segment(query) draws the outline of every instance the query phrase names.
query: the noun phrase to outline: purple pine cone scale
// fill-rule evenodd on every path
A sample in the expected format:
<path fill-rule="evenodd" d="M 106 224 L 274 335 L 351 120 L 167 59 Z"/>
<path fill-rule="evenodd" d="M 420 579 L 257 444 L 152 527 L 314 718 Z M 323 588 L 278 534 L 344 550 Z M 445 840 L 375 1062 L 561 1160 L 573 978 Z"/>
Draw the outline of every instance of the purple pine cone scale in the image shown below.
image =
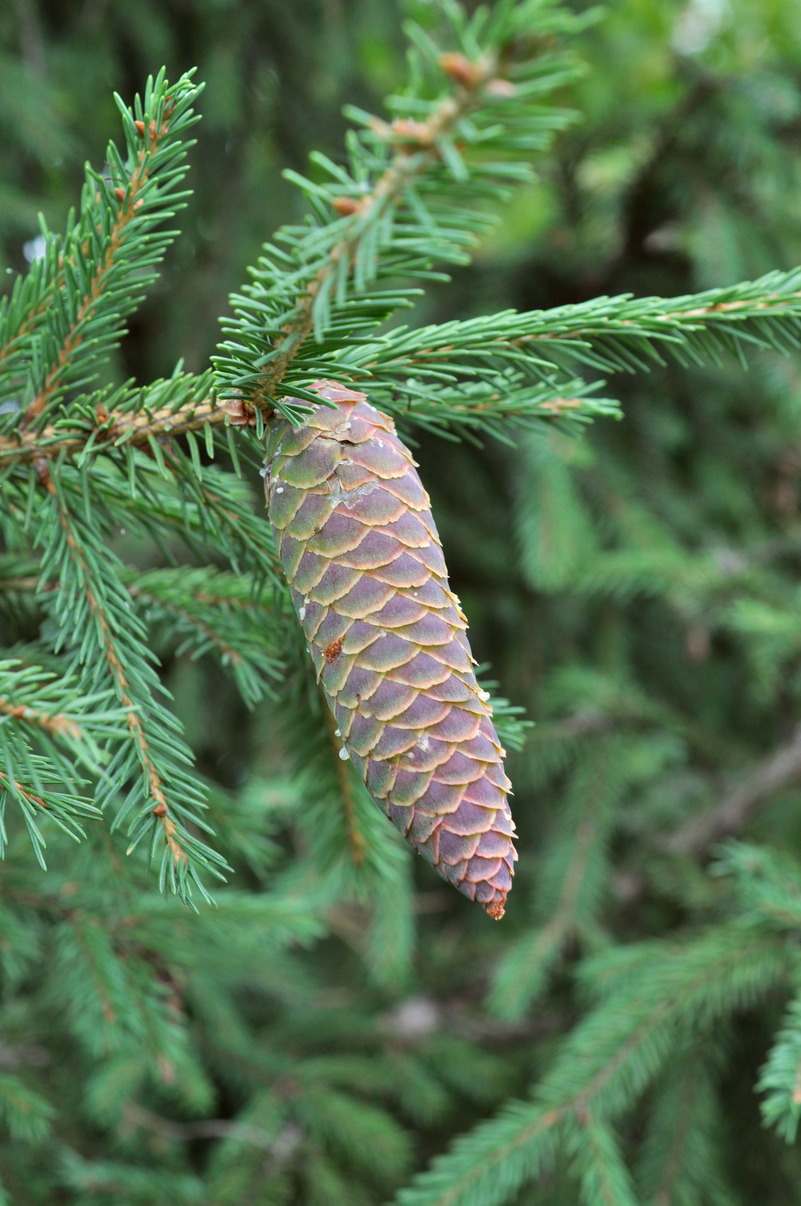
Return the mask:
<path fill-rule="evenodd" d="M 447 572 L 428 497 L 410 453 L 398 437 L 391 419 L 371 406 L 363 393 L 323 380 L 311 388 L 334 406 L 317 406 L 299 429 L 276 419 L 271 430 L 265 479 L 268 510 L 280 557 L 317 673 L 343 742 L 342 757 L 350 757 L 376 802 L 409 842 L 444 879 L 499 919 L 503 914 L 517 856 L 513 845 L 514 827 L 507 799 L 511 786 L 503 768 L 503 755 L 486 697 L 476 682 L 463 613 L 448 583 Z"/>

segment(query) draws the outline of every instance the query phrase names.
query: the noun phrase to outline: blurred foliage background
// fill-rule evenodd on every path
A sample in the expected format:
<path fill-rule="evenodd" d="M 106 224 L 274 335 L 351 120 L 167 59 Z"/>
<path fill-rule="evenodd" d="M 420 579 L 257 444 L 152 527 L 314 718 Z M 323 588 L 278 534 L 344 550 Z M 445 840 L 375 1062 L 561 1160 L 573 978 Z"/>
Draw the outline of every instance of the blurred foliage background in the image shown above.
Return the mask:
<path fill-rule="evenodd" d="M 283 811 L 291 775 L 272 704 L 248 712 L 221 673 L 165 648 L 163 676 L 207 776 L 238 799 L 225 853 L 238 869 L 239 915 L 198 920 L 171 899 L 155 920 L 159 957 L 131 946 L 127 981 L 105 982 L 113 967 L 101 925 L 108 872 L 89 854 L 59 881 L 58 864 L 28 917 L 28 950 L 6 964 L 0 1070 L 23 1068 L 33 1095 L 0 1152 L 8 1202 L 131 1203 L 159 1202 L 351 1204 L 380 1202 L 459 1134 L 531 1082 L 583 1008 L 573 971 L 582 958 L 648 939 L 669 942 L 737 911 L 735 856 L 709 875 L 718 840 L 729 835 L 793 855 L 801 842 L 801 599 L 801 379 L 798 358 L 759 353 L 743 365 L 666 366 L 608 383 L 625 408 L 623 422 L 598 424 L 584 437 L 522 435 L 515 448 L 421 441 L 417 456 L 434 504 L 454 586 L 470 619 L 474 653 L 537 725 L 510 767 L 522 851 L 515 894 L 500 927 L 414 865 L 415 935 L 370 922 L 372 903 L 332 899 L 290 949 L 281 949 L 283 917 L 257 912 L 259 893 L 288 845 Z M 181 235 L 119 355 L 119 379 L 167 375 L 178 358 L 200 371 L 218 340 L 218 321 L 264 237 L 302 211 L 280 169 L 304 169 L 311 148 L 340 155 L 345 101 L 373 109 L 403 75 L 403 18 L 428 19 L 419 0 L 256 0 L 83 0 L 11 0 L 0 11 L 0 259 L 10 275 L 35 253 L 38 210 L 57 228 L 78 196 L 83 160 L 97 161 L 118 123 L 111 90 L 128 99 L 163 62 L 172 78 L 194 64 L 206 85 Z M 641 295 L 686 293 L 801 264 L 801 7 L 786 0 L 616 0 L 579 46 L 588 71 L 563 97 L 580 116 L 540 166 L 540 181 L 518 193 L 472 265 L 430 291 L 418 314 L 430 322 L 508 307 L 543 308 L 628 291 Z M 703 1116 L 689 1127 L 714 1138 L 660 1174 L 637 1117 L 625 1133 L 644 1203 L 797 1202 L 800 1168 L 796 1150 L 760 1127 L 755 1083 L 787 997 L 778 989 L 761 1011 L 737 1011 L 703 1052 Z M 95 967 L 95 996 L 70 998 L 72 958 Z M 139 986 L 149 975 L 158 988 L 161 1017 L 141 1017 Z M 574 1202 L 559 1179 L 519 1201 Z M 14 863 L 0 878 L 14 907 Z"/>

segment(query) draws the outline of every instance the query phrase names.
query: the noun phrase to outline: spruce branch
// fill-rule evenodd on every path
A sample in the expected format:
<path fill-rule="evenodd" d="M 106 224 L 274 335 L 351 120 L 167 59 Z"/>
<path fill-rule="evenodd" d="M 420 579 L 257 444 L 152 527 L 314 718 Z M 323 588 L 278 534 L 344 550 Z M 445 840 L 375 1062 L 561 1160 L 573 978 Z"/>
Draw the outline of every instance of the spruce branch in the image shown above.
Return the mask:
<path fill-rule="evenodd" d="M 234 574 L 204 569 L 157 569 L 144 574 L 127 571 L 123 579 L 131 596 L 149 627 L 157 648 L 168 641 L 176 643 L 175 657 L 189 652 L 193 659 L 211 653 L 233 677 L 244 701 L 252 707 L 265 695 L 275 695 L 275 684 L 283 678 L 283 665 L 279 652 L 282 617 L 265 597 L 266 591 L 256 594 L 251 583 Z"/>
<path fill-rule="evenodd" d="M 719 1149 L 722 1114 L 718 1080 L 730 1054 L 721 1042 L 705 1034 L 674 1053 L 674 1059 L 657 1085 L 644 1139 L 637 1163 L 637 1186 L 642 1200 L 659 1206 L 663 1203 L 702 1200 L 713 1206 L 733 1206 L 737 1200 L 729 1186 L 729 1171 Z"/>
<path fill-rule="evenodd" d="M 211 556 L 222 556 L 235 573 L 250 573 L 254 591 L 264 579 L 281 590 L 274 546 L 268 524 L 254 521 L 252 492 L 248 483 L 215 465 L 206 463 L 199 476 L 193 457 L 176 446 L 166 449 L 157 445 L 159 457 L 149 455 L 150 450 L 130 449 L 123 464 L 105 456 L 93 462 L 91 477 L 92 495 L 99 514 L 103 515 L 109 528 L 115 523 L 147 534 L 169 562 L 175 559 L 164 543 L 170 536 L 178 537 L 201 563 L 207 563 Z"/>
<path fill-rule="evenodd" d="M 83 736 L 82 731 L 78 723 L 64 714 L 48 715 L 29 705 L 14 702 L 4 697 L 0 697 L 0 713 L 39 727 L 52 735 L 63 735 L 79 739 Z"/>
<path fill-rule="evenodd" d="M 711 874 L 728 877 L 733 885 L 738 900 L 748 917 L 775 928 L 795 932 L 801 925 L 801 866 L 795 857 L 787 852 L 733 840 L 729 840 L 720 846 L 717 859 L 711 866 Z"/>
<path fill-rule="evenodd" d="M 437 431 L 483 429 L 499 434 L 514 421 L 566 419 L 584 421 L 593 417 L 618 413 L 616 402 L 591 397 L 592 387 L 576 379 L 556 376 L 559 366 L 549 357 L 562 352 L 596 369 L 631 372 L 664 362 L 660 349 L 696 362 L 716 358 L 722 348 L 739 355 L 752 348 L 793 349 L 801 318 L 800 274 L 794 272 L 772 273 L 754 282 L 673 298 L 603 298 L 573 306 L 523 313 L 507 311 L 477 319 L 415 329 L 397 328 L 381 340 L 333 351 L 327 368 L 358 380 L 365 371 L 382 406 L 402 419 Z M 138 395 L 136 408 L 117 410 L 98 403 L 93 421 L 74 428 L 69 414 L 39 432 L 23 430 L 0 439 L 0 466 L 13 460 L 30 461 L 39 456 L 112 453 L 121 445 L 139 446 L 211 427 L 256 427 L 255 399 L 192 399 L 169 406 L 149 404 L 146 396 Z"/>
<path fill-rule="evenodd" d="M 78 761 L 91 772 L 98 773 L 105 758 L 100 744 L 121 734 L 125 715 L 117 708 L 109 707 L 109 693 L 101 691 L 91 694 L 82 693 L 78 681 L 68 676 L 60 677 L 52 670 L 19 658 L 0 660 L 0 730 L 7 732 L 14 729 L 52 752 L 55 744 L 69 753 L 69 759 Z"/>
<path fill-rule="evenodd" d="M 590 1111 L 577 1116 L 576 1123 L 568 1132 L 567 1145 L 573 1157 L 573 1170 L 579 1176 L 580 1200 L 587 1206 L 637 1206 L 637 1199 L 629 1170 L 625 1162 L 619 1140 L 611 1127 L 606 1123 L 595 1119 Z"/>
<path fill-rule="evenodd" d="M 235 316 L 224 325 L 228 338 L 216 363 L 223 392 L 241 391 L 251 405 L 296 421 L 305 402 L 316 402 L 307 385 L 316 378 L 333 376 L 342 347 L 353 347 L 395 311 L 409 305 L 408 291 L 398 290 L 397 280 L 432 280 L 435 262 L 462 263 L 490 221 L 476 204 L 530 175 L 520 155 L 547 144 L 550 133 L 565 124 L 566 114 L 543 103 L 546 96 L 575 72 L 575 65 L 548 37 L 579 25 L 549 0 L 525 0 L 523 4 L 501 6 L 489 21 L 483 13 L 468 19 L 456 3 L 441 6 L 453 50 L 444 51 L 419 29 L 409 27 L 415 43 L 413 76 L 407 95 L 390 98 L 391 122 L 351 108 L 347 114 L 363 128 L 349 137 L 347 169 L 319 155 L 315 163 L 331 178 L 327 186 L 289 174 L 306 194 L 312 211 L 305 226 L 284 228 L 266 248 L 253 273 L 253 282 L 232 299 Z M 382 278 L 393 282 L 388 290 L 375 287 Z"/>
<path fill-rule="evenodd" d="M 735 925 L 718 928 L 667 953 L 662 944 L 634 952 L 616 992 L 586 1017 L 567 1038 L 552 1065 L 534 1091 L 534 1101 L 508 1104 L 497 1117 L 457 1140 L 452 1149 L 397 1196 L 398 1206 L 498 1206 L 512 1199 L 523 1183 L 536 1179 L 553 1162 L 558 1148 L 569 1141 L 574 1127 L 589 1118 L 604 1124 L 630 1107 L 669 1059 L 676 1045 L 742 1003 L 753 1001 L 789 976 L 793 963 L 782 943 L 770 940 L 763 931 Z M 603 955 L 595 963 L 603 966 Z"/>
<path fill-rule="evenodd" d="M 741 356 L 744 350 L 766 347 L 789 353 L 797 347 L 801 333 L 801 273 L 796 269 L 788 272 L 773 272 L 755 281 L 673 298 L 602 297 L 544 311 L 510 311 L 420 328 L 399 327 L 380 339 L 343 352 L 341 362 L 353 371 L 366 370 L 380 378 L 402 381 L 410 375 L 422 381 L 462 374 L 482 377 L 497 361 L 537 375 L 543 380 L 553 379 L 554 359 L 561 352 L 576 361 L 604 371 L 642 371 L 664 362 L 663 351 L 685 361 L 715 360 L 722 348 Z"/>
<path fill-rule="evenodd" d="M 787 1009 L 783 1025 L 761 1071 L 757 1087 L 766 1094 L 760 1106 L 765 1123 L 775 1126 L 779 1133 L 789 1143 L 795 1142 L 801 1111 L 801 997 L 796 996 Z"/>
<path fill-rule="evenodd" d="M 277 392 L 291 363 L 311 334 L 323 335 L 317 298 L 329 291 L 331 281 L 340 269 L 340 263 L 349 266 L 356 262 L 361 248 L 385 214 L 398 204 L 414 181 L 440 160 L 442 140 L 448 138 L 477 103 L 484 86 L 495 76 L 498 63 L 493 55 L 490 59 L 473 65 L 465 60 L 466 69 L 455 79 L 453 70 L 449 72 L 457 85 L 457 92 L 439 103 L 425 121 L 397 121 L 389 126 L 378 121 L 371 123 L 375 134 L 391 146 L 401 145 L 370 191 L 353 200 L 344 195 L 331 198 L 332 207 L 342 214 L 345 231 L 331 246 L 324 261 L 299 294 L 294 312 L 275 339 L 275 354 L 263 379 L 250 398 L 251 403 L 261 409 Z M 370 279 L 365 272 L 362 284 L 367 284 Z M 302 186 L 307 183 L 301 178 L 296 178 Z"/>
<path fill-rule="evenodd" d="M 46 841 L 40 824 L 46 817 L 75 840 L 85 836 L 81 821 L 98 818 L 101 812 L 87 798 L 88 776 L 101 776 L 107 759 L 103 748 L 108 742 L 121 739 L 125 716 L 119 708 L 110 707 L 108 692 L 83 693 L 76 678 L 59 679 L 53 671 L 19 658 L 0 660 L 0 764 L 5 768 L 0 779 L 0 850 L 7 844 L 7 829 L 4 819 L 7 802 L 12 799 L 19 808 L 37 857 L 43 867 Z"/>
<path fill-rule="evenodd" d="M 0 397 L 20 396 L 21 430 L 38 425 L 59 408 L 69 405 L 69 393 L 90 386 L 125 330 L 125 320 L 138 304 L 142 290 L 155 280 L 155 269 L 174 233 L 157 228 L 179 208 L 186 195 L 177 189 L 185 173 L 186 131 L 197 119 L 191 107 L 199 89 L 191 84 L 191 72 L 169 87 L 164 72 L 148 80 L 143 100 L 137 97 L 134 111 L 115 98 L 122 116 L 126 143 L 124 153 L 110 143 L 104 175 L 87 169 L 78 222 L 69 227 L 63 240 L 43 228 L 47 250 L 25 279 L 19 279 L 0 309 Z"/>
<path fill-rule="evenodd" d="M 42 869 L 46 870 L 45 855 L 46 839 L 42 831 L 42 822 L 48 819 L 76 841 L 86 837 L 81 821 L 96 820 L 100 815 L 100 810 L 87 798 L 78 794 L 83 781 L 76 781 L 74 774 L 67 781 L 69 790 L 63 791 L 64 779 L 55 777 L 52 758 L 37 755 L 20 743 L 11 741 L 4 735 L 0 745 L 4 765 L 8 767 L 20 766 L 21 772 L 31 777 L 29 782 L 24 782 L 15 777 L 14 771 L 0 771 L 0 855 L 5 854 L 9 839 L 6 821 L 6 805 L 10 799 L 18 806 L 34 855 Z"/>
<path fill-rule="evenodd" d="M 50 1135 L 55 1111 L 48 1099 L 18 1076 L 11 1073 L 0 1073 L 0 1116 L 15 1142 L 20 1143 L 33 1143 L 40 1142 Z"/>
<path fill-rule="evenodd" d="M 88 455 L 114 455 L 120 447 L 148 448 L 153 440 L 164 440 L 209 428 L 238 427 L 255 427 L 256 419 L 244 403 L 236 399 L 221 400 L 211 397 L 199 402 L 191 400 L 174 407 L 166 406 L 150 409 L 146 401 L 140 402 L 141 409 L 131 411 L 110 409 L 104 405 L 97 408 L 95 423 L 88 429 L 86 424 L 76 428 L 72 417 L 68 416 L 59 423 L 49 425 L 40 430 L 20 430 L 13 435 L 0 437 L 0 470 L 5 464 L 28 462 L 44 457 L 71 456 L 85 462 Z"/>
<path fill-rule="evenodd" d="M 552 966 L 558 961 L 566 944 L 592 925 L 608 874 L 606 847 L 626 783 L 625 769 L 630 755 L 622 738 L 608 738 L 597 743 L 578 765 L 567 788 L 557 833 L 549 845 L 548 856 L 538 874 L 539 885 L 535 925 L 510 945 L 496 967 L 489 1001 L 497 1014 L 506 1019 L 520 1020 L 542 988 Z"/>
<path fill-rule="evenodd" d="M 128 741 L 120 744 L 100 781 L 98 795 L 101 807 L 108 806 L 125 786 L 128 793 L 114 824 L 119 824 L 133 811 L 131 850 L 151 831 L 151 858 L 158 849 L 156 833 L 162 834 L 161 880 L 188 900 L 193 883 L 205 894 L 196 869 L 200 866 L 220 877 L 224 860 L 186 827 L 207 828 L 197 812 L 204 807 L 202 788 L 183 768 L 192 758 L 183 745 L 177 721 L 157 702 L 158 682 L 143 642 L 144 631 L 131 614 L 131 603 L 115 558 L 103 544 L 85 509 L 81 480 L 65 467 L 44 471 L 43 484 L 50 499 L 56 522 L 46 527 L 47 542 L 42 559 L 42 577 L 58 584 L 51 606 L 61 629 L 60 644 L 67 646 L 74 664 L 103 687 L 111 686 L 127 719 Z M 142 776 L 139 787 L 128 784 L 136 762 Z"/>

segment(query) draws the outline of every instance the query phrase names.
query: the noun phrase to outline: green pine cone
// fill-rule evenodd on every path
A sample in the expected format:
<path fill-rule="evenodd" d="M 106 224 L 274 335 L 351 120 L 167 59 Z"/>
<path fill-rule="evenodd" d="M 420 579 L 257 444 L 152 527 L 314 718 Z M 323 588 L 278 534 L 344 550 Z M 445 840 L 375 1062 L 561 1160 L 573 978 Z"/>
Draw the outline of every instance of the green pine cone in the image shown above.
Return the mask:
<path fill-rule="evenodd" d="M 407 448 L 398 437 L 391 419 L 368 404 L 364 394 L 323 380 L 312 388 L 335 407 L 319 405 L 299 429 L 276 419 L 269 439 L 265 490 L 278 550 L 317 673 L 343 741 L 341 756 L 352 759 L 373 798 L 412 845 L 448 881 L 499 919 L 503 914 L 517 856 L 512 842 L 514 826 L 506 797 L 510 789 L 486 696 L 476 682 L 463 612 L 448 583 L 447 572 L 428 497 Z"/>

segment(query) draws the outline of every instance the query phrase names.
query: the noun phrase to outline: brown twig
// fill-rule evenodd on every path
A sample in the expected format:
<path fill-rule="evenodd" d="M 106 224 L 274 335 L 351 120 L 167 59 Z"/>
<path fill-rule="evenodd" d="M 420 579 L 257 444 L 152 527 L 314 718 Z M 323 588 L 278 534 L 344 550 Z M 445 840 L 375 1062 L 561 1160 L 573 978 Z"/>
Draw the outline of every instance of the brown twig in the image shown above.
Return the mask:
<path fill-rule="evenodd" d="M 15 460 L 28 462 L 41 458 L 51 458 L 60 454 L 75 456 L 81 453 L 92 440 L 95 451 L 108 453 L 129 445 L 140 447 L 148 445 L 152 439 L 175 437 L 207 427 L 234 426 L 256 426 L 255 412 L 241 398 L 223 400 L 209 399 L 174 408 L 164 407 L 147 412 L 108 412 L 101 427 L 91 430 L 65 431 L 63 427 L 49 426 L 39 431 L 21 430 L 11 436 L 0 437 L 0 465 Z"/>
<path fill-rule="evenodd" d="M 259 1147 L 274 1154 L 284 1154 L 284 1149 L 295 1149 L 302 1136 L 298 1129 L 286 1127 L 277 1136 L 266 1130 L 233 1120 L 212 1119 L 183 1123 L 164 1118 L 142 1108 L 131 1102 L 125 1109 L 126 1118 L 137 1125 L 172 1139 L 185 1140 L 200 1138 L 215 1138 L 238 1141 Z"/>
<path fill-rule="evenodd" d="M 124 1117 L 130 1124 L 146 1129 L 166 1138 L 182 1141 L 205 1138 L 242 1142 L 261 1148 L 282 1161 L 288 1159 L 295 1151 L 303 1138 L 303 1132 L 297 1125 L 289 1123 L 276 1134 L 261 1128 L 235 1120 L 221 1119 L 207 1119 L 184 1123 L 165 1118 L 131 1102 L 124 1108 Z"/>
<path fill-rule="evenodd" d="M 48 807 L 46 802 L 40 797 L 28 790 L 18 781 L 13 779 L 5 773 L 0 770 L 0 784 L 5 785 L 6 790 L 10 791 L 15 790 L 28 802 L 46 811 Z"/>
<path fill-rule="evenodd" d="M 79 739 L 82 731 L 76 722 L 64 714 L 47 714 L 37 709 L 21 704 L 16 704 L 12 701 L 4 697 L 0 697 L 0 712 L 43 729 L 55 736 L 64 736 Z"/>
<path fill-rule="evenodd" d="M 778 748 L 759 763 L 714 807 L 692 818 L 659 844 L 666 852 L 690 855 L 701 855 L 715 842 L 728 835 L 740 832 L 753 813 L 778 791 L 801 779 L 801 726 L 789 742 Z"/>

